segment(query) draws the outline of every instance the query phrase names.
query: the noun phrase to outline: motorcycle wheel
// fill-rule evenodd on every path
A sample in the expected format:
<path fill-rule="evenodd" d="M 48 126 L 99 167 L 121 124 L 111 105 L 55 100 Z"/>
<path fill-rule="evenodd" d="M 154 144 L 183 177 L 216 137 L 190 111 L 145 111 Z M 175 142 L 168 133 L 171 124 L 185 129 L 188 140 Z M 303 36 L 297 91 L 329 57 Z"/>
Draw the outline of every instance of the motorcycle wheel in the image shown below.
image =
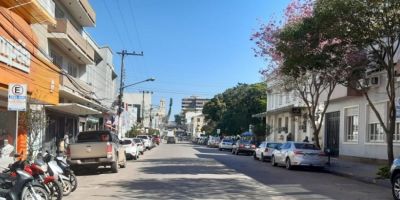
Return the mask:
<path fill-rule="evenodd" d="M 72 191 L 72 187 L 71 182 L 64 180 L 60 183 L 62 185 L 63 191 L 63 196 L 68 196 Z"/>
<path fill-rule="evenodd" d="M 51 181 L 53 182 L 49 182 L 48 185 L 51 191 L 51 199 L 54 200 L 61 200 L 63 196 L 63 187 L 60 182 L 56 181 Z"/>
<path fill-rule="evenodd" d="M 71 192 L 73 192 L 77 189 L 78 183 L 77 179 L 75 175 L 76 174 L 71 173 L 70 176 L 70 182 L 72 186 L 72 188 Z"/>
<path fill-rule="evenodd" d="M 31 185 L 29 186 L 25 186 L 21 195 L 21 200 L 48 200 L 50 199 L 50 195 L 48 193 L 43 187 L 44 186 L 35 185 Z M 33 192 L 36 194 L 35 196 L 33 193 Z"/>

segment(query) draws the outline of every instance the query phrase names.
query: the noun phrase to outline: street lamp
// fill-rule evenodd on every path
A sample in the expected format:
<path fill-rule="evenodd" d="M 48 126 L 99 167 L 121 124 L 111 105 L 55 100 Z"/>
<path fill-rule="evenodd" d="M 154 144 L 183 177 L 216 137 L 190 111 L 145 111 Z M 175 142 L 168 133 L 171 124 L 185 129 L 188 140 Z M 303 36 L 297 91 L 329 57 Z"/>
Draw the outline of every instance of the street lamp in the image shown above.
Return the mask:
<path fill-rule="evenodd" d="M 117 112 L 118 116 L 118 133 L 119 131 L 121 135 L 122 134 L 120 129 L 121 129 L 120 124 L 120 116 L 122 112 L 122 104 L 123 94 L 123 90 L 128 87 L 129 87 L 142 83 L 146 82 L 155 81 L 155 79 L 153 78 L 148 78 L 148 79 L 134 83 L 124 86 L 121 85 L 120 90 L 120 94 L 118 96 L 118 108 Z"/>

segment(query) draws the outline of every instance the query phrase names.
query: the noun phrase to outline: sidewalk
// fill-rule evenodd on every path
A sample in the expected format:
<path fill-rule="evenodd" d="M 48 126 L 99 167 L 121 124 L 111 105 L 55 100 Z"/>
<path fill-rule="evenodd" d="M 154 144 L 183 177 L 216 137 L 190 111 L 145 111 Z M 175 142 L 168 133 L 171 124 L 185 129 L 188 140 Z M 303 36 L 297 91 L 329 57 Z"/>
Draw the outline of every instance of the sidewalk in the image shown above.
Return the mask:
<path fill-rule="evenodd" d="M 376 174 L 382 165 L 373 164 L 369 164 L 360 162 L 351 161 L 335 158 L 331 158 L 331 165 L 326 167 L 326 170 L 333 174 L 345 177 L 353 178 L 353 179 L 368 183 L 376 184 L 385 187 L 391 187 L 391 183 L 390 183 L 389 179 L 379 179 L 377 174 L 376 176 Z"/>

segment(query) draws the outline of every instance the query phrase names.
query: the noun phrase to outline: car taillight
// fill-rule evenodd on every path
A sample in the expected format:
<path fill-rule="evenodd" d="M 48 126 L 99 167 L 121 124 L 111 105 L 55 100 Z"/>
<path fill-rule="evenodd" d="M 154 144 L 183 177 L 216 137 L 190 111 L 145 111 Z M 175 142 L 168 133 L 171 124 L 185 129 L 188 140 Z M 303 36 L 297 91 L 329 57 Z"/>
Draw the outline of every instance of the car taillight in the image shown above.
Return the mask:
<path fill-rule="evenodd" d="M 240 144 L 239 147 L 241 147 L 241 148 L 245 146 L 242 144 Z"/>
<path fill-rule="evenodd" d="M 70 147 L 68 146 L 66 149 L 66 153 L 67 157 L 70 157 L 71 155 Z"/>
<path fill-rule="evenodd" d="M 106 149 L 107 155 L 107 157 L 111 157 L 112 156 L 112 152 L 113 148 L 112 150 L 112 144 L 108 142 L 107 145 Z"/>
<path fill-rule="evenodd" d="M 303 155 L 305 154 L 301 151 L 294 151 L 294 154 L 297 155 Z"/>

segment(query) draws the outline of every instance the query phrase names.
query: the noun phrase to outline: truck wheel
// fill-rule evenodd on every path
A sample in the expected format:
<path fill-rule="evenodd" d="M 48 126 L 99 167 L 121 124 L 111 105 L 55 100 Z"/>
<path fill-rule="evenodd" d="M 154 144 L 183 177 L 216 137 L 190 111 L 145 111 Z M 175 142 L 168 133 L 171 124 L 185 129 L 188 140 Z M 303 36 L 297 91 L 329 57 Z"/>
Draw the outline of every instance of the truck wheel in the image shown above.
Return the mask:
<path fill-rule="evenodd" d="M 111 169 L 112 173 L 118 173 L 118 161 L 116 161 L 111 164 Z"/>

